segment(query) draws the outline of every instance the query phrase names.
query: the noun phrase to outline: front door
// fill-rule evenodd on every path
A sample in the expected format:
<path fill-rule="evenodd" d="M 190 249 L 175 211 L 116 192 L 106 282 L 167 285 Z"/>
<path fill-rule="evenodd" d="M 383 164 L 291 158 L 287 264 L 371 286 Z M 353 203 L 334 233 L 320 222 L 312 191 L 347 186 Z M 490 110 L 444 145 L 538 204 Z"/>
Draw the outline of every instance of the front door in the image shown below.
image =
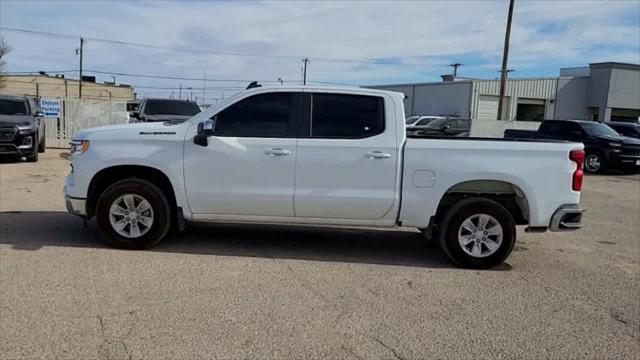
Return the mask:
<path fill-rule="evenodd" d="M 297 128 L 300 104 L 300 94 L 289 92 L 271 92 L 255 95 L 242 99 L 214 115 L 215 123 L 214 136 L 208 138 L 208 147 L 197 145 L 188 139 L 185 144 L 184 167 L 185 183 L 189 205 L 193 214 L 280 216 L 294 216 L 293 207 L 294 177 Z"/>
<path fill-rule="evenodd" d="M 296 217 L 368 220 L 381 219 L 392 207 L 397 196 L 396 184 L 398 157 L 396 142 L 396 130 L 393 122 L 385 122 L 384 97 L 313 92 L 305 95 L 305 115 L 301 128 L 301 133 L 297 149 L 294 205 Z"/>

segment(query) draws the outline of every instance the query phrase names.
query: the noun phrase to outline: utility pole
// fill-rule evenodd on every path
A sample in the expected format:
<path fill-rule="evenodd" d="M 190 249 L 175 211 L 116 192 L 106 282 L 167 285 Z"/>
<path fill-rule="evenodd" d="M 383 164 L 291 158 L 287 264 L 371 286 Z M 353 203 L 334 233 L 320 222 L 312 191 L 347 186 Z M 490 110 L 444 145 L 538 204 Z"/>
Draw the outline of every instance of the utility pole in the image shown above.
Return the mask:
<path fill-rule="evenodd" d="M 205 101 L 205 97 L 206 79 L 206 69 L 205 69 L 203 77 L 203 81 L 202 98 L 202 103 L 204 106 Z M 197 101 L 196 102 L 197 104 Z"/>
<path fill-rule="evenodd" d="M 39 83 L 36 82 L 36 98 L 39 103 L 40 98 L 39 87 Z"/>
<path fill-rule="evenodd" d="M 78 97 L 82 99 L 82 87 L 83 67 L 83 48 L 84 40 L 81 36 L 80 40 L 79 59 L 79 86 Z"/>
<path fill-rule="evenodd" d="M 181 100 L 182 83 L 180 83 L 179 90 L 179 99 Z"/>
<path fill-rule="evenodd" d="M 504 98 L 506 85 L 507 73 L 507 68 L 510 36 L 514 4 L 514 0 L 510 0 L 509 5 L 509 9 L 506 28 L 504 46 L 501 73 L 500 89 L 498 107 L 497 120 L 502 120 L 502 114 L 504 103 Z"/>
<path fill-rule="evenodd" d="M 304 64 L 303 77 L 303 85 L 306 85 L 307 71 L 307 65 L 309 61 L 309 59 L 307 58 L 305 58 L 302 60 Z"/>
<path fill-rule="evenodd" d="M 454 80 L 456 76 L 457 78 L 457 71 L 458 67 L 459 67 L 465 64 L 458 63 L 454 63 L 449 65 L 449 66 L 453 67 L 453 74 Z"/>

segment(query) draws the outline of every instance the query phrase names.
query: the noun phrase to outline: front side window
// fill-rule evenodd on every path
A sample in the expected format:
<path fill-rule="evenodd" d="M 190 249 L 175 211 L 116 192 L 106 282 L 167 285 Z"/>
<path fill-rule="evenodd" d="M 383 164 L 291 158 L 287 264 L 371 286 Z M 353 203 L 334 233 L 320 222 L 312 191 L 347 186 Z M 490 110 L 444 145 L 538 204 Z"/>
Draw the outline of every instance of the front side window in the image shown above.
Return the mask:
<path fill-rule="evenodd" d="M 218 113 L 215 117 L 216 123 L 214 134 L 218 136 L 259 137 L 286 137 L 288 132 L 291 117 L 294 116 L 293 101 L 293 93 L 279 92 L 274 93 L 258 94 L 242 100 L 232 105 Z"/>
<path fill-rule="evenodd" d="M 338 138 L 355 139 L 369 137 L 382 133 L 384 130 L 384 107 L 382 97 L 361 95 L 333 94 L 328 94 L 314 93 L 312 99 L 311 130 L 311 137 L 316 138 Z"/>

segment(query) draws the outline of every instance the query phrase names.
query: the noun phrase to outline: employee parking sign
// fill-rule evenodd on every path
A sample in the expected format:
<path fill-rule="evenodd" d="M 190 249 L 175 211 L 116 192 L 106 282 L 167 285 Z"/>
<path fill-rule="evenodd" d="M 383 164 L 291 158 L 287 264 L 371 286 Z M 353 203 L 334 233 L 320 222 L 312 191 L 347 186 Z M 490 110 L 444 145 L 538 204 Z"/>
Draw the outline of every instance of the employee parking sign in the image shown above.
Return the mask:
<path fill-rule="evenodd" d="M 60 117 L 60 111 L 61 105 L 59 99 L 49 98 L 40 98 L 40 107 L 42 112 L 44 113 L 45 117 L 49 117 L 56 118 Z"/>

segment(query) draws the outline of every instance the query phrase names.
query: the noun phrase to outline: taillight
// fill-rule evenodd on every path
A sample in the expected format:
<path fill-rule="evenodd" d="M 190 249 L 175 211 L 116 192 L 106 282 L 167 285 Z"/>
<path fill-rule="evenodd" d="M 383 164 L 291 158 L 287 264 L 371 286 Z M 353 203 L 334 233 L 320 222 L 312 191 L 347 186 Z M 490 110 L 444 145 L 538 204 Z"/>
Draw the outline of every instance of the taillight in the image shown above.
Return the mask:
<path fill-rule="evenodd" d="M 575 191 L 581 191 L 582 189 L 584 173 L 583 172 L 583 166 L 585 158 L 585 152 L 582 150 L 572 150 L 569 155 L 570 160 L 574 161 L 577 165 L 576 169 L 573 174 L 572 183 L 572 189 Z"/>

